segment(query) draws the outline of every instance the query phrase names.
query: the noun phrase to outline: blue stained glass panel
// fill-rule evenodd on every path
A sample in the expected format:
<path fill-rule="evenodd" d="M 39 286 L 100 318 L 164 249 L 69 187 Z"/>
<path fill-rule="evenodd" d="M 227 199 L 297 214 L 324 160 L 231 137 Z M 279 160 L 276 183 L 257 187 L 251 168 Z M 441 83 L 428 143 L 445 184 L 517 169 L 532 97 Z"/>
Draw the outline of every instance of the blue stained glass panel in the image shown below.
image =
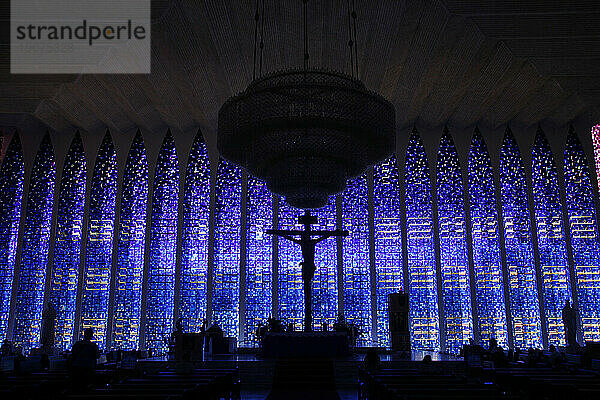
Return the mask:
<path fill-rule="evenodd" d="M 473 335 L 473 327 L 470 288 L 463 191 L 463 183 L 458 155 L 452 139 L 449 133 L 445 133 L 441 139 L 437 162 L 437 192 L 441 271 L 442 289 L 446 342 L 446 351 L 452 353 L 459 353 L 462 347 Z"/>
<path fill-rule="evenodd" d="M 3 159 L 0 169 L 0 340 L 5 340 L 7 333 L 13 280 L 14 274 L 18 235 L 20 221 L 23 192 L 24 166 L 23 155 L 19 136 L 15 134 L 8 147 Z"/>
<path fill-rule="evenodd" d="M 404 279 L 403 270 L 401 224 L 401 215 L 399 175 L 396 156 L 394 155 L 374 167 L 374 233 L 377 313 L 377 346 L 390 347 L 390 339 L 387 294 L 402 292 Z"/>
<path fill-rule="evenodd" d="M 279 317 L 283 322 L 285 326 L 292 324 L 295 330 L 302 330 L 304 323 L 304 305 L 303 284 L 300 264 L 303 260 L 301 250 L 299 245 L 283 238 L 278 238 L 278 295 Z M 302 215 L 303 211 L 290 206 L 281 198 L 279 202 L 278 225 L 278 229 L 287 229 L 302 230 L 304 226 L 298 223 L 298 217 Z M 317 262 L 317 254 L 315 254 L 315 265 Z"/>
<path fill-rule="evenodd" d="M 238 337 L 239 329 L 239 304 L 241 228 L 241 169 L 227 161 L 221 159 L 218 165 L 216 191 L 214 254 L 213 287 L 212 307 L 213 313 L 213 321 L 223 329 L 225 336 Z"/>
<path fill-rule="evenodd" d="M 303 260 L 300 246 L 283 238 L 278 238 L 278 290 L 279 318 L 283 320 L 284 324 L 293 324 L 295 331 L 304 330 L 304 301 L 303 284 L 300 264 Z M 330 238 L 317 243 L 315 251 L 315 261 L 316 269 L 312 284 L 313 330 L 322 330 L 325 323 L 330 330 L 337 318 L 338 308 L 337 281 L 337 245 L 335 239 Z M 304 214 L 304 211 L 291 207 L 280 198 L 278 220 L 278 229 L 304 230 L 303 225 L 298 223 L 298 217 Z M 319 209 L 311 210 L 311 214 L 317 218 L 317 223 L 311 227 L 315 230 L 335 230 L 337 225 L 335 202 L 332 198 L 325 207 Z"/>
<path fill-rule="evenodd" d="M 139 130 L 134 139 L 129 151 L 124 171 L 119 225 L 116 273 L 115 281 L 113 335 L 112 348 L 126 350 L 138 349 L 139 340 L 142 294 L 142 283 L 144 264 L 147 202 L 148 194 L 148 167 L 144 142 Z"/>
<path fill-rule="evenodd" d="M 543 347 L 542 339 L 540 313 L 533 247 L 531 240 L 530 213 L 528 207 L 527 190 L 524 164 L 518 147 L 514 137 L 508 129 L 501 148 L 500 171 L 501 196 L 509 287 L 509 291 L 514 342 L 515 347 L 523 349 Z"/>
<path fill-rule="evenodd" d="M 315 261 L 316 269 L 312 284 L 312 291 L 313 330 L 323 330 L 325 324 L 330 331 L 337 319 L 338 311 L 338 292 L 337 261 L 337 243 L 335 238 L 329 238 L 317 243 L 315 251 Z M 325 207 L 311 211 L 312 215 L 316 216 L 318 222 L 312 229 L 334 231 L 337 227 L 337 219 L 335 201 L 333 196 Z M 296 245 L 295 251 L 300 251 L 299 245 Z M 304 318 L 304 312 L 302 312 L 302 318 Z"/>
<path fill-rule="evenodd" d="M 56 233 L 52 271 L 50 300 L 57 312 L 55 330 L 55 347 L 61 351 L 69 349 L 73 342 L 77 288 L 80 260 L 86 185 L 86 166 L 85 155 L 81 138 L 78 132 L 72 142 L 66 158 L 61 179 Z"/>
<path fill-rule="evenodd" d="M 160 354 L 166 353 L 173 327 L 177 232 L 178 204 L 179 192 L 179 167 L 175 142 L 169 130 L 161 147 L 155 172 L 153 191 L 152 216 L 151 220 L 147 295 L 146 306 L 146 347 L 153 349 Z"/>
<path fill-rule="evenodd" d="M 565 152 L 565 164 L 566 202 L 569 219 L 571 242 L 573 253 L 578 301 L 584 342 L 595 342 L 600 341 L 600 247 L 594 202 L 594 196 L 588 164 L 583 148 L 575 132 L 571 130 L 568 136 Z"/>
<path fill-rule="evenodd" d="M 480 334 L 482 343 L 488 345 L 490 338 L 495 338 L 500 346 L 508 348 L 507 326 L 498 227 L 498 221 L 492 165 L 484 140 L 480 133 L 476 131 L 473 137 L 469 154 L 469 198 L 472 234 L 473 258 L 475 277 L 475 291 Z"/>
<path fill-rule="evenodd" d="M 272 235 L 265 232 L 272 227 L 273 219 L 273 207 L 272 194 L 267 190 L 266 183 L 252 177 L 248 177 L 246 247 L 246 273 L 245 318 L 246 346 L 251 347 L 258 347 L 257 328 L 266 321 L 268 317 L 272 315 L 272 296 L 273 244 Z"/>
<path fill-rule="evenodd" d="M 359 333 L 357 343 L 360 347 L 371 345 L 372 341 L 371 285 L 370 278 L 369 232 L 368 217 L 368 192 L 366 174 L 348 181 L 346 190 L 342 194 L 342 207 L 343 229 L 349 231 L 350 236 L 342 239 L 343 247 L 343 290 L 344 312 L 347 323 L 356 325 Z"/>
<path fill-rule="evenodd" d="M 23 245 L 16 298 L 15 321 L 13 336 L 14 343 L 19 346 L 27 353 L 33 348 L 39 345 L 41 330 L 41 323 L 48 256 L 55 181 L 55 166 L 54 153 L 49 135 L 46 134 L 37 153 L 31 174 L 23 238 Z"/>
<path fill-rule="evenodd" d="M 562 317 L 562 309 L 567 301 L 572 301 L 570 287 L 570 281 L 567 256 L 557 172 L 552 152 L 541 128 L 537 133 L 535 138 L 532 159 L 532 169 L 533 191 L 538 240 L 538 246 L 540 258 L 545 310 L 549 345 L 562 346 L 566 345 L 564 328 Z"/>
<path fill-rule="evenodd" d="M 194 141 L 191 149 L 186 173 L 184 194 L 183 215 L 182 263 L 179 317 L 183 319 L 183 327 L 186 332 L 199 332 L 207 313 L 207 289 L 208 265 L 210 198 L 211 175 L 208 152 L 201 133 L 198 133 Z"/>
<path fill-rule="evenodd" d="M 407 234 L 408 268 L 411 343 L 413 349 L 420 350 L 425 349 L 440 350 L 439 329 L 439 318 L 435 261 L 432 201 L 429 168 L 424 147 L 419 134 L 414 131 L 409 140 L 405 164 L 405 175 Z"/>
<path fill-rule="evenodd" d="M 109 303 L 109 294 L 113 244 L 117 175 L 117 165 L 115 149 L 109 133 L 107 132 L 101 145 L 96 159 L 92 181 L 89 215 L 84 282 L 82 297 L 81 322 L 80 337 L 86 328 L 92 328 L 94 332 L 94 340 L 102 350 L 105 346 Z"/>

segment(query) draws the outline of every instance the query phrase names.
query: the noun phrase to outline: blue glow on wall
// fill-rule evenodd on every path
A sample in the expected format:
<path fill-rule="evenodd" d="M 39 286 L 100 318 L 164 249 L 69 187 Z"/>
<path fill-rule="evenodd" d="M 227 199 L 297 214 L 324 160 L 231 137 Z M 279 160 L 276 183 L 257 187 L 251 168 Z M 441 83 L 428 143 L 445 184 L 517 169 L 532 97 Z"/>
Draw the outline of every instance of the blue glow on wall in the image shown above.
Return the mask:
<path fill-rule="evenodd" d="M 527 190 L 524 164 L 517 144 L 511 132 L 507 129 L 501 148 L 500 171 L 501 196 L 508 278 L 514 346 L 523 349 L 543 347 L 542 338 L 540 312 L 533 246 L 531 239 L 530 214 L 528 207 Z"/>
<path fill-rule="evenodd" d="M 144 264 L 148 186 L 148 165 L 143 138 L 139 130 L 135 136 L 129 151 L 124 171 L 120 215 L 115 284 L 112 347 L 116 349 L 128 350 L 137 349 L 139 344 L 142 292 L 142 285 Z"/>
<path fill-rule="evenodd" d="M 425 349 L 440 350 L 439 329 L 439 318 L 435 261 L 433 218 L 430 174 L 426 154 L 419 134 L 414 131 L 409 140 L 405 164 L 405 176 L 407 233 L 408 270 L 411 342 L 412 348 L 418 350 Z"/>
<path fill-rule="evenodd" d="M 18 235 L 20 221 L 23 192 L 24 166 L 23 155 L 19 136 L 14 134 L 5 154 L 0 170 L 0 340 L 4 340 L 7 334 L 16 255 Z"/>
<path fill-rule="evenodd" d="M 81 321 L 80 338 L 86 328 L 92 328 L 94 332 L 94 340 L 103 350 L 106 340 L 106 332 L 109 304 L 109 294 L 112 258 L 116 194 L 117 178 L 117 165 L 115 149 L 109 133 L 107 132 L 100 147 L 95 163 L 91 192 L 86 250 L 86 259 L 81 310 Z"/>
<path fill-rule="evenodd" d="M 372 341 L 371 285 L 370 278 L 369 232 L 368 215 L 368 192 L 366 174 L 348 181 L 346 190 L 342 194 L 342 229 L 350 231 L 350 236 L 343 239 L 343 298 L 344 314 L 347 322 L 357 326 L 359 334 L 357 344 L 361 346 L 371 345 Z"/>
<path fill-rule="evenodd" d="M 596 342 L 600 340 L 600 247 L 594 203 L 594 196 L 587 159 L 582 146 L 575 132 L 571 130 L 568 135 L 564 157 L 565 164 L 566 202 L 569 219 L 571 242 L 573 253 L 579 311 L 584 342 L 591 341 Z"/>
<path fill-rule="evenodd" d="M 279 317 L 285 325 L 293 324 L 295 330 L 303 330 L 304 307 L 303 286 L 300 263 L 302 260 L 300 246 L 290 241 L 283 238 L 278 238 L 278 305 Z M 278 229 L 289 229 L 302 230 L 303 226 L 298 223 L 298 217 L 303 214 L 303 211 L 289 206 L 281 197 L 279 202 L 278 223 Z M 317 263 L 318 253 L 315 253 L 315 264 Z"/>
<path fill-rule="evenodd" d="M 266 187 L 266 183 L 250 176 L 248 180 L 246 230 L 246 264 L 245 323 L 246 341 L 245 345 L 249 347 L 258 347 L 258 340 L 256 330 L 260 324 L 264 324 L 267 318 L 272 315 L 272 295 L 273 245 L 272 235 L 266 234 L 266 230 L 272 228 L 273 222 L 273 197 Z"/>
<path fill-rule="evenodd" d="M 207 290 L 210 200 L 211 174 L 208 152 L 201 133 L 199 131 L 191 147 L 186 173 L 183 208 L 183 225 L 180 302 L 179 315 L 183 320 L 183 327 L 185 332 L 199 332 L 207 313 Z"/>
<path fill-rule="evenodd" d="M 479 328 L 481 341 L 484 345 L 488 344 L 491 337 L 495 338 L 500 346 L 508 349 L 507 324 L 498 229 L 498 221 L 492 165 L 486 145 L 480 133 L 476 131 L 473 137 L 469 154 L 469 198 L 472 234 L 473 258 L 475 277 L 475 291 Z"/>
<path fill-rule="evenodd" d="M 570 281 L 562 216 L 561 200 L 559 191 L 557 171 L 552 152 L 543 132 L 539 128 L 535 138 L 532 159 L 532 169 L 533 191 L 538 240 L 546 319 L 549 345 L 565 346 L 565 339 L 564 326 L 562 320 L 562 309 L 567 301 L 572 301 L 570 287 Z"/>
<path fill-rule="evenodd" d="M 31 174 L 27 205 L 22 251 L 16 298 L 15 321 L 13 336 L 14 343 L 22 348 L 26 354 L 33 348 L 39 345 L 46 273 L 48 258 L 55 180 L 55 166 L 54 153 L 49 135 L 46 134 L 37 153 Z"/>
<path fill-rule="evenodd" d="M 374 250 L 375 254 L 377 329 L 377 346 L 390 347 L 390 336 L 388 320 L 388 294 L 403 292 L 403 261 L 402 256 L 401 213 L 399 175 L 396 156 L 392 156 L 374 167 Z"/>
<path fill-rule="evenodd" d="M 239 331 L 239 304 L 241 229 L 241 169 L 229 162 L 221 159 L 218 165 L 215 198 L 216 198 L 215 219 L 214 258 L 212 307 L 213 315 L 213 321 L 223 329 L 225 336 L 238 337 Z"/>
<path fill-rule="evenodd" d="M 146 310 L 146 347 L 161 353 L 166 353 L 173 328 L 177 232 L 178 205 L 179 193 L 179 167 L 175 142 L 169 130 L 164 140 L 159 153 L 154 180 L 150 239 Z"/>
<path fill-rule="evenodd" d="M 286 325 L 291 323 L 297 331 L 304 330 L 304 301 L 303 284 L 300 264 L 303 260 L 300 246 L 282 238 L 278 238 L 278 291 L 279 317 Z M 318 243 L 315 250 L 315 261 L 316 269 L 312 285 L 313 330 L 323 330 L 323 324 L 327 324 L 330 331 L 337 318 L 338 308 L 337 281 L 337 245 L 335 239 L 329 238 Z M 298 219 L 305 211 L 290 207 L 282 198 L 281 198 L 279 202 L 278 229 L 286 229 L 303 230 L 303 225 L 298 224 Z M 311 210 L 311 214 L 317 218 L 318 223 L 311 227 L 315 230 L 335 230 L 337 225 L 335 201 L 333 197 L 324 208 Z"/>
<path fill-rule="evenodd" d="M 73 343 L 76 300 L 81 250 L 81 240 L 83 228 L 83 218 L 86 189 L 86 163 L 83 145 L 80 135 L 76 133 L 66 157 L 61 179 L 58 209 L 57 223 L 51 281 L 50 300 L 57 312 L 55 328 L 55 348 L 61 351 L 69 349 Z"/>
<path fill-rule="evenodd" d="M 462 347 L 473 335 L 473 328 L 469 271 L 466 235 L 463 189 L 463 183 L 459 158 L 450 133 L 445 133 L 441 139 L 437 162 L 437 192 L 441 273 L 443 302 L 446 342 L 446 351 L 452 353 L 459 353 Z"/>

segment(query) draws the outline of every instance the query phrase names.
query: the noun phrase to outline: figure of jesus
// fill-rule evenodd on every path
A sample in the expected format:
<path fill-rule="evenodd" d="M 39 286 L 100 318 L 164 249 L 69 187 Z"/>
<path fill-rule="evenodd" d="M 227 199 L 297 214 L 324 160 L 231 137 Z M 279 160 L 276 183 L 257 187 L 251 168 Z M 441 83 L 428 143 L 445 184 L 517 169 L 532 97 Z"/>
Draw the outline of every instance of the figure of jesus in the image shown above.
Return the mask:
<path fill-rule="evenodd" d="M 312 293 L 312 288 L 311 284 L 316 270 L 315 259 L 315 250 L 318 243 L 330 237 L 337 236 L 348 236 L 348 232 L 339 230 L 331 231 L 311 231 L 311 224 L 316 223 L 316 218 L 310 215 L 310 211 L 305 211 L 305 214 L 299 218 L 299 223 L 304 224 L 304 230 L 300 231 L 288 230 L 267 230 L 268 233 L 277 235 L 300 245 L 304 262 L 301 263 L 305 306 L 304 329 L 307 333 L 312 331 L 312 309 L 311 305 Z M 294 237 L 299 235 L 299 238 Z"/>

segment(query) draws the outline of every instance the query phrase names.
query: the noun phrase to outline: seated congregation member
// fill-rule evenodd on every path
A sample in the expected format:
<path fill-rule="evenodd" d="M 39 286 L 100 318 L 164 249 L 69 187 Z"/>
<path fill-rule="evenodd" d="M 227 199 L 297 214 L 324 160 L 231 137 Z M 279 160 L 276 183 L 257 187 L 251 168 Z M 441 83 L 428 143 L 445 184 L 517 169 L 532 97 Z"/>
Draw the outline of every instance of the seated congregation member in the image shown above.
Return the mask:
<path fill-rule="evenodd" d="M 97 359 L 100 357 L 100 352 L 97 344 L 92 341 L 94 332 L 92 328 L 86 328 L 84 331 L 84 339 L 75 343 L 72 348 L 71 363 L 71 374 L 73 381 L 73 388 L 77 390 L 81 390 L 86 388 L 90 385 L 94 383 L 94 379 Z"/>

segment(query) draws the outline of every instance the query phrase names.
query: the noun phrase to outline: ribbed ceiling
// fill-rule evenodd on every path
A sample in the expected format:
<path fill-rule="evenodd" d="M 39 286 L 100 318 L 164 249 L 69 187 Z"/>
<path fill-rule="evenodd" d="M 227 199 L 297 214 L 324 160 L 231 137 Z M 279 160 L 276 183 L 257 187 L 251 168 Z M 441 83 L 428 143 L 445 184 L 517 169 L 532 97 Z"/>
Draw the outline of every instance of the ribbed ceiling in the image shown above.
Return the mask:
<path fill-rule="evenodd" d="M 509 122 L 528 126 L 544 120 L 560 126 L 588 112 L 600 117 L 600 67 L 600 26 L 597 22 L 600 12 L 593 1 L 558 2 L 497 1 L 486 4 L 479 1 L 416 1 L 379 0 L 375 1 L 357 1 L 359 65 L 361 76 L 369 88 L 380 92 L 395 104 L 398 125 L 402 127 L 415 123 L 434 127 L 447 123 L 462 128 L 478 123 L 496 127 Z M 251 79 L 254 25 L 254 1 L 224 0 L 153 1 L 152 51 L 152 73 L 148 75 L 27 76 L 8 74 L 8 23 L 4 23 L 0 56 L 0 128 L 12 129 L 34 119 L 58 131 L 72 132 L 75 128 L 93 132 L 109 128 L 114 132 L 128 132 L 138 127 L 153 132 L 169 127 L 185 131 L 199 127 L 208 135 L 214 135 L 218 109 L 229 96 L 244 89 Z M 350 70 L 347 46 L 347 12 L 345 0 L 311 0 L 309 4 L 310 64 L 346 72 Z M 264 72 L 299 66 L 302 61 L 301 2 L 297 0 L 266 1 Z M 8 21 L 8 4 L 0 6 L 4 22 Z"/>

